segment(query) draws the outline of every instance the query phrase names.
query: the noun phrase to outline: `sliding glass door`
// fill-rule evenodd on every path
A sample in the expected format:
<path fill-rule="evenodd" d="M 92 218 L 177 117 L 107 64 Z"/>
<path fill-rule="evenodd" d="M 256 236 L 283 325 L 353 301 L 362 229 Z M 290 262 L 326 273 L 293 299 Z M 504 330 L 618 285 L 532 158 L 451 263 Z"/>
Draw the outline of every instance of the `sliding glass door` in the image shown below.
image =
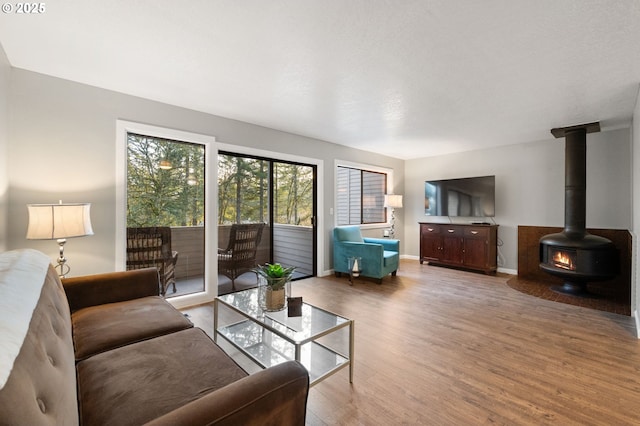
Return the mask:
<path fill-rule="evenodd" d="M 239 224 L 264 224 L 258 241 L 247 240 L 245 244 L 256 243 L 255 258 L 250 261 L 254 264 L 280 263 L 284 266 L 296 266 L 296 278 L 316 275 L 316 229 L 315 225 L 316 209 L 316 166 L 228 152 L 220 152 L 218 158 L 218 236 L 219 258 L 218 293 L 222 294 L 254 286 L 257 282 L 256 277 L 244 264 L 235 269 L 232 258 L 235 230 L 240 229 Z"/>
<path fill-rule="evenodd" d="M 166 297 L 204 292 L 205 250 L 205 145 L 168 139 L 128 132 L 127 137 L 127 180 L 126 184 L 127 202 L 126 211 L 127 243 L 126 247 L 127 269 L 137 269 L 145 267 L 157 267 Z"/>
<path fill-rule="evenodd" d="M 273 161 L 272 207 L 273 237 L 272 258 L 274 262 L 296 267 L 295 277 L 306 277 L 315 275 L 316 268 L 315 259 L 316 236 L 315 227 L 315 166 L 280 162 Z"/>

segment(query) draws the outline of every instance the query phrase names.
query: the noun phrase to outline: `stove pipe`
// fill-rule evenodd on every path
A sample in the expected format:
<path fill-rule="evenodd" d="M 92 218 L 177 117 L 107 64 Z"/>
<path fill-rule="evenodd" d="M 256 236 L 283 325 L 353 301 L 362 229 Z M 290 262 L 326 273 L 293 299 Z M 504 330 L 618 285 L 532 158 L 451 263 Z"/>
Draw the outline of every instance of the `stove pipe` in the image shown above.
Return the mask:
<path fill-rule="evenodd" d="M 570 239 L 582 239 L 586 233 L 586 135 L 587 131 L 585 127 L 581 127 L 565 131 L 565 224 L 564 233 Z"/>

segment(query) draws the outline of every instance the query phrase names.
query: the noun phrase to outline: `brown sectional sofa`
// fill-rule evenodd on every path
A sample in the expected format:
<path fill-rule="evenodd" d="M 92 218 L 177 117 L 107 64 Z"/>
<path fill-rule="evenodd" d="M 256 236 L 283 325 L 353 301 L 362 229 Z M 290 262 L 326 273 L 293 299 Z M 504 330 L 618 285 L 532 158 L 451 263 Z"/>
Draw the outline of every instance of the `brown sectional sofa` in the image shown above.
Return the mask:
<path fill-rule="evenodd" d="M 38 262 L 43 282 L 21 346 L 3 383 L 2 369 L 7 367 L 0 362 L 0 425 L 143 425 L 304 425 L 309 383 L 307 370 L 294 360 L 249 376 L 202 331 L 159 296 L 159 277 L 155 269 L 111 273 L 59 280 L 47 257 L 33 249 L 0 254 L 0 298 L 3 286 L 21 286 L 25 279 L 11 272 L 13 267 L 22 272 Z M 13 327 L 10 319 L 0 323 L 0 329 Z M 3 344 L 0 348 L 0 360 L 7 358 Z"/>

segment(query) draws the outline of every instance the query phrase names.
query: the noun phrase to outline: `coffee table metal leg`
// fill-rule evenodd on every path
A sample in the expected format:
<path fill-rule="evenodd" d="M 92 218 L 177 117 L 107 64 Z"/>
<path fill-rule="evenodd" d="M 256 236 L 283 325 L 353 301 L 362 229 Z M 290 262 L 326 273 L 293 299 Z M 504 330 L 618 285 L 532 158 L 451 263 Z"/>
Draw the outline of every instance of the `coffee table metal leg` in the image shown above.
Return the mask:
<path fill-rule="evenodd" d="M 300 362 L 301 360 L 301 345 L 297 344 L 295 346 L 295 354 L 294 356 L 296 361 Z"/>
<path fill-rule="evenodd" d="M 218 316 L 218 312 L 219 308 L 217 299 L 214 299 L 214 319 L 213 338 L 214 342 L 217 342 Z"/>
<path fill-rule="evenodd" d="M 354 340 L 354 333 L 355 323 L 352 319 L 350 322 L 349 329 L 350 338 L 349 345 L 349 375 L 350 383 L 353 383 L 354 363 L 354 351 L 355 347 Z"/>

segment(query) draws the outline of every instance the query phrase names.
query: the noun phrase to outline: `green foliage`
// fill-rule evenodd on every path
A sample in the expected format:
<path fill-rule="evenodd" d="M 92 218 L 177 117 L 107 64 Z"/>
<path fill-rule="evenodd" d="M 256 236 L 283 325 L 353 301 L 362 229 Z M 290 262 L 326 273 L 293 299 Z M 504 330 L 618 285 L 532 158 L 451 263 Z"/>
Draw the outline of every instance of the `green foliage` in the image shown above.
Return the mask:
<path fill-rule="evenodd" d="M 218 158 L 218 224 L 261 222 L 268 222 L 268 161 L 264 160 L 221 154 Z"/>
<path fill-rule="evenodd" d="M 269 213 L 269 197 L 270 165 L 274 164 L 273 177 L 273 196 L 274 223 L 312 226 L 313 208 L 313 171 L 311 167 L 278 162 L 271 162 L 267 160 L 233 155 L 221 154 L 218 161 L 218 224 L 257 222 L 270 222 Z"/>
<path fill-rule="evenodd" d="M 254 272 L 263 277 L 266 281 L 268 286 L 272 287 L 273 290 L 277 290 L 284 287 L 287 281 L 290 280 L 292 275 L 296 268 L 292 267 L 284 268 L 281 264 L 277 263 L 273 264 L 266 263 L 253 269 Z"/>
<path fill-rule="evenodd" d="M 127 226 L 204 226 L 205 202 L 205 152 L 201 145 L 128 133 Z M 270 223 L 270 198 L 269 183 L 273 178 L 273 219 L 274 223 L 311 226 L 313 214 L 313 171 L 311 167 L 236 155 L 219 154 L 218 159 L 218 224 L 261 222 Z M 162 161 L 170 163 L 170 169 L 159 168 Z M 274 168 L 273 173 L 269 172 L 272 164 Z"/>
<path fill-rule="evenodd" d="M 128 153 L 127 169 L 127 226 L 196 226 L 204 224 L 204 147 L 200 145 L 132 134 L 128 134 L 127 155 Z M 169 162 L 172 168 L 165 170 L 159 167 L 162 160 Z"/>

